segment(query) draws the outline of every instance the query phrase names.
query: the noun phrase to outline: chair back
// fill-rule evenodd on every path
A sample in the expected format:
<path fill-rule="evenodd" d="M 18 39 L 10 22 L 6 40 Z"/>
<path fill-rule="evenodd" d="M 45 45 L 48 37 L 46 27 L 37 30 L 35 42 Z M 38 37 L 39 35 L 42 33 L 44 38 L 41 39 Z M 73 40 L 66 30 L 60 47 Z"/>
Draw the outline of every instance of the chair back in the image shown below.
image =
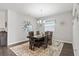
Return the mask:
<path fill-rule="evenodd" d="M 38 31 L 36 31 L 36 35 L 40 35 L 40 32 Z"/>
<path fill-rule="evenodd" d="M 29 36 L 34 36 L 34 32 L 32 30 L 30 33 L 29 31 Z"/>
<path fill-rule="evenodd" d="M 45 34 L 47 37 L 49 45 L 53 44 L 52 43 L 52 38 L 53 32 L 49 31 L 45 32 Z"/>

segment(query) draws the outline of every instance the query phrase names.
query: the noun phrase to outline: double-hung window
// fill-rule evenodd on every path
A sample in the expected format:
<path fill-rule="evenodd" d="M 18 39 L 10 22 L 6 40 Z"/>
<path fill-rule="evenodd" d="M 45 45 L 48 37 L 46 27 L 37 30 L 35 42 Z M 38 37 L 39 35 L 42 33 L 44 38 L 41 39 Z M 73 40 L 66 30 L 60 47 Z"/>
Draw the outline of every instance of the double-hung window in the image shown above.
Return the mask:
<path fill-rule="evenodd" d="M 44 27 L 44 31 L 53 31 L 54 33 L 55 29 L 55 20 L 45 20 Z"/>

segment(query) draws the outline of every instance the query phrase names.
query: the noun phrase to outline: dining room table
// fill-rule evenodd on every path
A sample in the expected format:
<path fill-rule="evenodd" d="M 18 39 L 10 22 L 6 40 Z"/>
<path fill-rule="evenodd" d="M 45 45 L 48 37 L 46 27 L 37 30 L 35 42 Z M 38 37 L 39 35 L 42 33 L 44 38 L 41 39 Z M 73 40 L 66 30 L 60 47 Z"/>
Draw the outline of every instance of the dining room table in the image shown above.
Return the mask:
<path fill-rule="evenodd" d="M 42 44 L 43 41 L 44 43 L 44 40 L 46 36 L 47 35 L 36 35 L 32 36 L 28 36 L 26 37 L 32 39 L 28 42 L 34 41 L 32 44 L 32 45 L 35 44 L 35 46 L 39 48 Z"/>

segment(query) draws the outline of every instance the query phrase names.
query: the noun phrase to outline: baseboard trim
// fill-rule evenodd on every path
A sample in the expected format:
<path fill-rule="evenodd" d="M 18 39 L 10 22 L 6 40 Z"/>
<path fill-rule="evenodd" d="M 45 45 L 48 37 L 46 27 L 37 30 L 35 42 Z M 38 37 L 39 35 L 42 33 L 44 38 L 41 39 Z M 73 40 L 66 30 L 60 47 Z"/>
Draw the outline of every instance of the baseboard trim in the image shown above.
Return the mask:
<path fill-rule="evenodd" d="M 10 47 L 17 46 L 18 45 L 29 42 L 29 40 L 25 41 L 24 41 L 16 43 L 9 45 L 7 46 Z"/>
<path fill-rule="evenodd" d="M 72 45 L 72 42 L 60 40 L 55 40 L 58 41 L 65 43 L 71 43 Z"/>

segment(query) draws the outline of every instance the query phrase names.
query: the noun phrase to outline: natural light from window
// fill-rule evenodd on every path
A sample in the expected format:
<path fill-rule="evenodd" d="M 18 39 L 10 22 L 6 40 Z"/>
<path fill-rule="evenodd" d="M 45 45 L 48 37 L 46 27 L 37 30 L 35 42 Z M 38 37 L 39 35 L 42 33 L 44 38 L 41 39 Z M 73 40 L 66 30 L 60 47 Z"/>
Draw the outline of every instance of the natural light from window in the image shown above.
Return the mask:
<path fill-rule="evenodd" d="M 44 24 L 44 31 L 53 31 L 54 33 L 55 29 L 55 20 L 46 20 Z"/>

